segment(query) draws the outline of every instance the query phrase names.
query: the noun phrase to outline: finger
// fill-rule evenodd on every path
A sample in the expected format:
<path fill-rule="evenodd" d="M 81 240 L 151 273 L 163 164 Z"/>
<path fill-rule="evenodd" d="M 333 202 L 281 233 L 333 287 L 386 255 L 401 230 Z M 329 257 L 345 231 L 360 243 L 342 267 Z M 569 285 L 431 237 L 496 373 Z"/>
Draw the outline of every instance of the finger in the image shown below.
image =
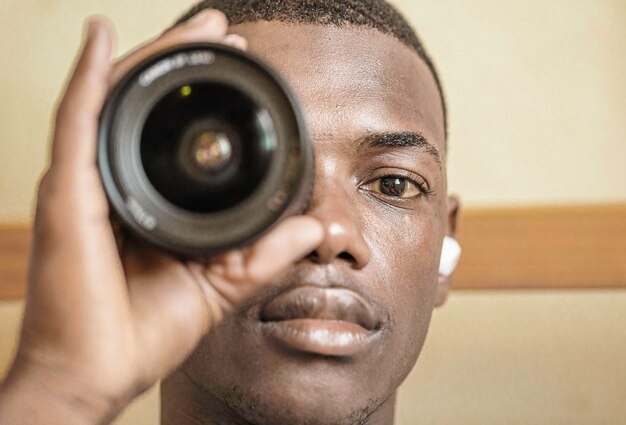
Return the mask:
<path fill-rule="evenodd" d="M 109 219 L 110 223 L 116 243 L 117 248 L 119 253 L 123 252 L 125 243 L 127 239 L 127 235 L 122 222 L 118 215 L 113 213 L 109 213 Z"/>
<path fill-rule="evenodd" d="M 305 257 L 323 241 L 324 235 L 323 226 L 316 219 L 306 216 L 299 216 L 286 219 L 270 232 L 247 249 L 245 254 L 241 251 L 233 251 L 211 262 L 206 271 L 206 280 L 231 306 L 236 306 L 250 298 L 272 282 L 277 277 L 286 271 L 288 267 Z"/>
<path fill-rule="evenodd" d="M 237 250 L 228 253 L 219 258 L 212 261 L 206 271 L 206 281 L 229 304 L 234 307 L 244 302 L 270 284 L 278 276 L 283 273 L 292 265 L 307 255 L 323 241 L 324 235 L 323 226 L 316 219 L 306 216 L 289 217 L 269 233 L 249 247 L 245 251 Z"/>
<path fill-rule="evenodd" d="M 220 43 L 245 51 L 248 47 L 248 41 L 243 37 L 237 34 L 227 34 Z"/>
<path fill-rule="evenodd" d="M 314 218 L 306 216 L 296 216 L 287 219 L 266 236 L 251 246 L 247 256 L 246 269 L 251 280 L 258 282 L 266 282 L 285 271 L 289 266 L 303 258 L 316 248 L 324 239 L 324 230 L 322 224 Z"/>
<path fill-rule="evenodd" d="M 217 10 L 205 10 L 190 20 L 174 27 L 156 39 L 140 47 L 123 58 L 116 64 L 112 78 L 113 83 L 117 82 L 124 75 L 143 60 L 161 51 L 183 44 L 197 42 L 220 42 L 226 35 L 228 28 L 228 21 L 225 15 L 221 12 Z"/>
<path fill-rule="evenodd" d="M 95 165 L 96 137 L 100 112 L 108 91 L 111 68 L 111 58 L 113 46 L 113 37 L 112 30 L 107 22 L 101 18 L 91 18 L 87 24 L 86 37 L 82 51 L 78 59 L 72 76 L 69 82 L 63 99 L 58 109 L 52 149 L 52 160 L 51 167 L 62 167 L 66 169 L 86 168 Z"/>

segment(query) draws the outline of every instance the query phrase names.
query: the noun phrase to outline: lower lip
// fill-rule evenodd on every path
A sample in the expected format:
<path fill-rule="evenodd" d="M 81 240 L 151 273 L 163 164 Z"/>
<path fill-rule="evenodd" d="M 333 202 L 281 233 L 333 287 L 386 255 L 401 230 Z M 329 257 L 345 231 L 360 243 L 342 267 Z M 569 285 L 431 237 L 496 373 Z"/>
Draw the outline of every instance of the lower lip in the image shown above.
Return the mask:
<path fill-rule="evenodd" d="M 264 322 L 263 327 L 265 334 L 284 347 L 298 351 L 327 356 L 336 356 L 340 357 L 356 355 L 364 351 L 375 341 L 377 332 L 368 330 L 358 325 L 349 322 L 329 320 L 311 319 L 294 319 L 289 320 L 270 322 Z"/>

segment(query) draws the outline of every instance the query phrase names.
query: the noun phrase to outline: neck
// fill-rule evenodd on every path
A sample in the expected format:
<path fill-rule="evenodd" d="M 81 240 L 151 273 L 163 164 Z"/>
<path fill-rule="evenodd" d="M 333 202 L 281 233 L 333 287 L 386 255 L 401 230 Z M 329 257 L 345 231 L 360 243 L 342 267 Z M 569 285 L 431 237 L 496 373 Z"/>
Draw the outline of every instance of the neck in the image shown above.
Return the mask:
<path fill-rule="evenodd" d="M 255 423 L 248 422 L 222 401 L 190 380 L 182 371 L 176 371 L 161 384 L 161 425 L 263 425 Z M 345 425 L 394 425 L 395 393 L 368 416 L 365 422 L 360 421 L 357 423 Z"/>

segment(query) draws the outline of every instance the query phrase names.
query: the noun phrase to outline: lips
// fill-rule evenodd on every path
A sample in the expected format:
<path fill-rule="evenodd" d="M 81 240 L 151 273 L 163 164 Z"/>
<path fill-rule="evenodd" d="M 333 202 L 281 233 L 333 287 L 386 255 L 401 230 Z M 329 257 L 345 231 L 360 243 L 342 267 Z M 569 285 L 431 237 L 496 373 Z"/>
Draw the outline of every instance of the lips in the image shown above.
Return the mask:
<path fill-rule="evenodd" d="M 282 293 L 265 305 L 262 309 L 260 315 L 265 334 L 283 347 L 293 350 L 328 356 L 353 356 L 367 349 L 377 339 L 381 322 L 372 306 L 358 294 L 348 289 L 310 286 L 300 286 Z"/>
<path fill-rule="evenodd" d="M 261 320 L 268 322 L 301 319 L 308 319 L 329 320 L 349 322 L 362 327 L 367 330 L 374 330 L 378 324 L 373 309 L 362 297 L 350 290 L 342 288 L 321 288 L 309 286 L 304 286 L 287 291 L 275 298 L 262 309 Z"/>

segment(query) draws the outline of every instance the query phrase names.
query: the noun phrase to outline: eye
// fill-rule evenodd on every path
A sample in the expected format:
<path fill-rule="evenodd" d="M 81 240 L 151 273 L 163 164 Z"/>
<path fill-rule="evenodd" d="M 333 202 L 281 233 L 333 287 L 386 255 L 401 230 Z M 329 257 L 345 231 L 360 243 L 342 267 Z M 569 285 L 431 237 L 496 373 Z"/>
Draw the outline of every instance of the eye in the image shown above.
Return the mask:
<path fill-rule="evenodd" d="M 373 181 L 366 185 L 365 184 L 365 189 L 391 197 L 396 198 L 407 199 L 416 197 L 423 193 L 428 193 L 424 186 L 408 178 L 397 176 L 387 176 Z"/>

